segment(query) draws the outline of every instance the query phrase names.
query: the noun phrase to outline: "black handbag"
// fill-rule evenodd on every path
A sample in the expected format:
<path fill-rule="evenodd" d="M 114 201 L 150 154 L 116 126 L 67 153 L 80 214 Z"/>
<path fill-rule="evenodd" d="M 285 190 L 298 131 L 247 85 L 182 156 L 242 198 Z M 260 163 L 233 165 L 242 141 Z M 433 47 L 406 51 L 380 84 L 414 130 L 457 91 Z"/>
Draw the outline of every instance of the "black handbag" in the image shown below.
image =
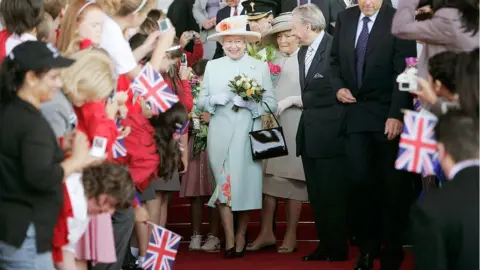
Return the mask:
<path fill-rule="evenodd" d="M 264 102 L 269 111 L 272 115 L 274 119 L 278 126 L 273 128 L 254 131 L 253 130 L 254 123 L 252 124 L 252 128 L 249 134 L 251 144 L 251 148 L 252 156 L 253 160 L 260 160 L 284 156 L 288 155 L 288 150 L 284 134 L 283 129 L 280 125 L 277 119 L 267 104 Z"/>

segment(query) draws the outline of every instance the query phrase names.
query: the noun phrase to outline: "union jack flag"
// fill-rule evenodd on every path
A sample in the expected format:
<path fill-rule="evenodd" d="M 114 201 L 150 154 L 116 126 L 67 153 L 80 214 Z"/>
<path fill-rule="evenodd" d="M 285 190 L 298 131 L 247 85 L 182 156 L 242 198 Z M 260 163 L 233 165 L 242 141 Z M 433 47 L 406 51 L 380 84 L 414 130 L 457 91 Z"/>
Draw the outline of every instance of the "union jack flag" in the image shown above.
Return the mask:
<path fill-rule="evenodd" d="M 127 155 L 127 150 L 124 144 L 124 140 L 123 136 L 119 136 L 116 141 L 112 144 L 112 150 L 113 158 L 116 159 L 120 157 L 123 157 Z M 117 127 L 120 131 L 121 126 L 119 122 L 117 122 Z"/>
<path fill-rule="evenodd" d="M 399 170 L 404 170 L 425 175 L 434 175 L 434 159 L 436 155 L 436 145 L 437 145 L 434 132 L 434 128 L 437 122 L 437 118 L 426 111 L 418 112 L 406 110 L 404 116 L 404 127 L 400 139 L 398 156 L 394 167 Z"/>
<path fill-rule="evenodd" d="M 143 266 L 143 270 L 169 270 L 173 269 L 173 265 L 180 245 L 181 236 L 166 229 L 152 223 L 148 223 L 154 227 L 151 234 L 146 256 Z"/>
<path fill-rule="evenodd" d="M 168 86 L 161 75 L 161 74 L 154 70 L 150 63 L 147 63 L 143 68 L 141 72 L 135 79 L 131 84 L 131 88 L 134 94 L 141 96 L 150 107 L 154 113 L 158 114 L 166 111 L 179 101 L 178 97 Z"/>

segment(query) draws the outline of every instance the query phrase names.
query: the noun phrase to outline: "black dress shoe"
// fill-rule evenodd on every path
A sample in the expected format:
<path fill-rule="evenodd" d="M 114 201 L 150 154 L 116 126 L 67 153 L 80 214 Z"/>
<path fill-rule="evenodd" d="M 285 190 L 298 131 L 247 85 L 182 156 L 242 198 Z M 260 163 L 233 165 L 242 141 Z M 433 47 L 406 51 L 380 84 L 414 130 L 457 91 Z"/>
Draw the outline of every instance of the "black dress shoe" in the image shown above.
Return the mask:
<path fill-rule="evenodd" d="M 354 270 L 371 270 L 373 267 L 373 263 L 374 257 L 372 254 L 368 253 L 363 253 L 361 254 L 360 254 L 356 261 L 354 266 Z"/>
<path fill-rule="evenodd" d="M 333 262 L 344 261 L 348 260 L 348 256 L 347 253 L 329 253 L 324 251 L 316 250 L 314 252 L 308 255 L 303 257 L 303 261 L 331 261 Z"/>
<path fill-rule="evenodd" d="M 227 259 L 232 259 L 237 257 L 236 254 L 236 252 L 235 247 L 233 247 L 227 250 L 225 250 L 224 257 Z"/>

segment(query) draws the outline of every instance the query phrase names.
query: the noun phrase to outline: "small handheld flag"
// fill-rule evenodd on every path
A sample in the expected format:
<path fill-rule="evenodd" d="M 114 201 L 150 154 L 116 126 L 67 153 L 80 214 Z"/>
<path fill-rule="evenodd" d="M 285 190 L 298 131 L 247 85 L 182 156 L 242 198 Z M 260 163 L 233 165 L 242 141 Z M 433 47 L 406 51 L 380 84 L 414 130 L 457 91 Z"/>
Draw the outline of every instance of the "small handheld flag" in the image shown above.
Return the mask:
<path fill-rule="evenodd" d="M 127 150 L 124 143 L 124 137 L 120 135 L 112 145 L 112 150 L 113 158 L 116 159 L 120 157 L 125 157 L 127 154 Z M 121 126 L 119 122 L 117 122 L 117 129 L 120 130 L 121 128 Z"/>
<path fill-rule="evenodd" d="M 149 223 L 153 228 L 148 246 L 147 252 L 143 266 L 143 270 L 171 270 L 173 266 L 177 253 L 180 244 L 181 236 L 157 225 L 152 223 Z"/>
<path fill-rule="evenodd" d="M 436 145 L 437 145 L 434 132 L 434 128 L 437 122 L 437 118 L 433 115 L 425 111 L 417 112 L 408 110 L 404 110 L 404 127 L 400 139 L 398 156 L 394 167 L 399 170 L 404 170 L 425 175 L 434 175 L 434 157 L 436 153 Z"/>
<path fill-rule="evenodd" d="M 180 100 L 178 97 L 168 86 L 161 75 L 161 74 L 154 70 L 150 63 L 147 63 L 143 68 L 138 76 L 134 80 L 131 85 L 131 89 L 134 95 L 140 95 L 150 107 L 155 114 L 163 113 L 169 109 Z"/>

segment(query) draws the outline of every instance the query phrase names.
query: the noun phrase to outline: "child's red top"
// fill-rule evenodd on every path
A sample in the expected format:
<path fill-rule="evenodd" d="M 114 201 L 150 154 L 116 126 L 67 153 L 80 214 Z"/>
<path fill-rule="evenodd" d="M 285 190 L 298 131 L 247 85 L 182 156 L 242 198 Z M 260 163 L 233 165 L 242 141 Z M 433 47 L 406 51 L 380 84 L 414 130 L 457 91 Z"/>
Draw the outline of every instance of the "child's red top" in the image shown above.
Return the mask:
<path fill-rule="evenodd" d="M 156 144 L 154 140 L 154 129 L 146 118 L 140 113 L 129 112 L 126 119 L 121 122 L 122 126 L 129 127 L 131 130 L 128 136 L 124 137 L 124 144 L 127 151 L 127 156 L 118 158 L 115 161 L 128 167 L 132 178 L 138 191 L 143 192 L 153 180 L 157 179 L 157 173 L 160 161 L 160 158 L 158 154 Z"/>
<path fill-rule="evenodd" d="M 0 63 L 4 61 L 3 60 L 6 56 L 6 43 L 8 39 L 11 35 L 6 29 L 1 31 L 0 32 Z"/>
<path fill-rule="evenodd" d="M 87 102 L 80 107 L 74 107 L 75 112 L 78 120 L 77 125 L 77 129 L 82 132 L 86 134 L 90 142 L 92 142 L 94 137 L 97 136 L 103 137 L 107 139 L 107 146 L 106 151 L 110 160 L 112 157 L 112 145 L 119 135 L 116 123 L 112 120 L 107 117 L 105 110 L 105 101 L 102 100 L 98 101 L 93 101 Z"/>

